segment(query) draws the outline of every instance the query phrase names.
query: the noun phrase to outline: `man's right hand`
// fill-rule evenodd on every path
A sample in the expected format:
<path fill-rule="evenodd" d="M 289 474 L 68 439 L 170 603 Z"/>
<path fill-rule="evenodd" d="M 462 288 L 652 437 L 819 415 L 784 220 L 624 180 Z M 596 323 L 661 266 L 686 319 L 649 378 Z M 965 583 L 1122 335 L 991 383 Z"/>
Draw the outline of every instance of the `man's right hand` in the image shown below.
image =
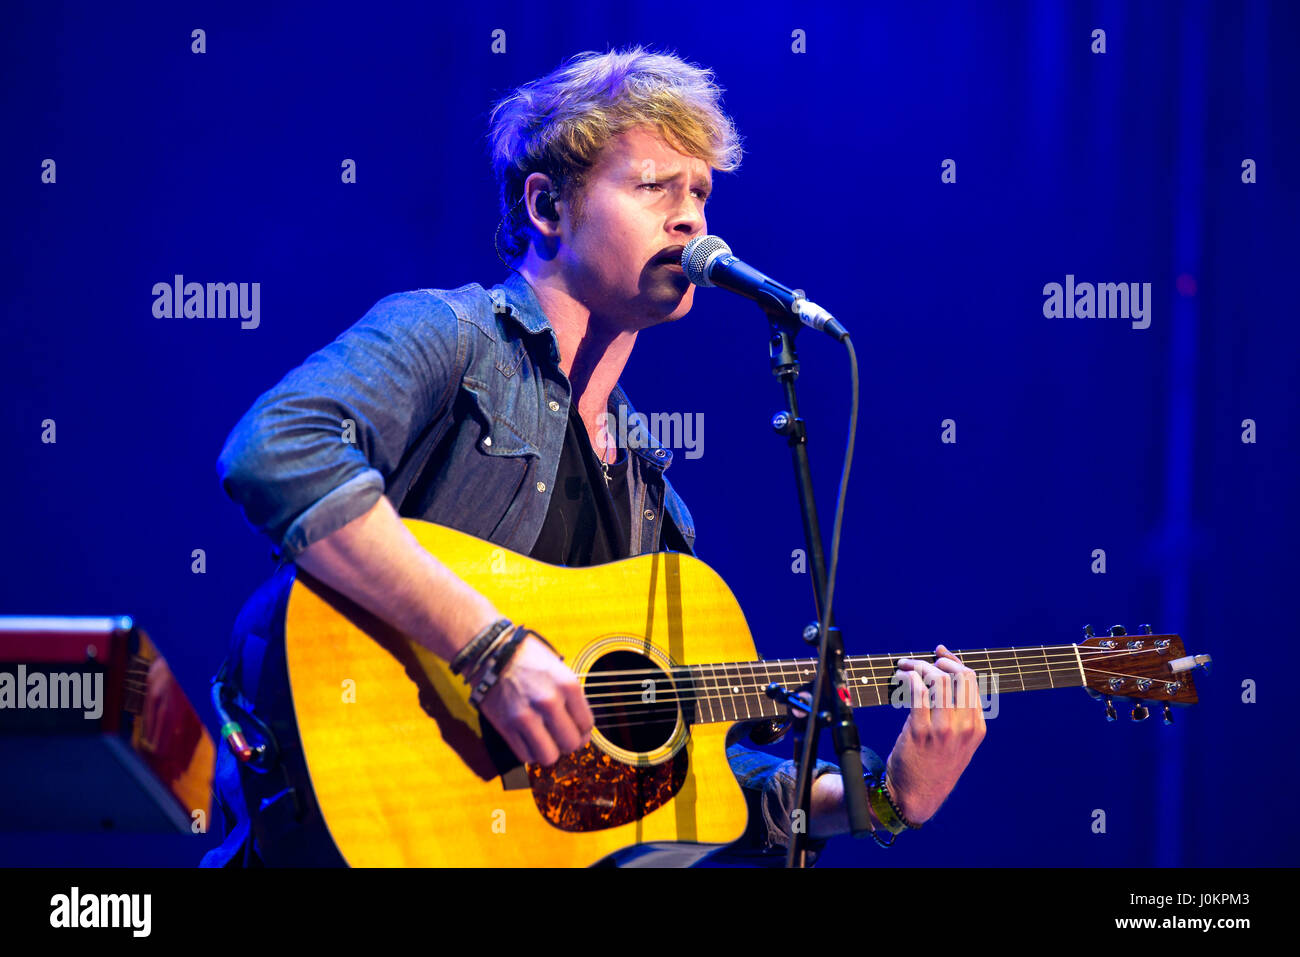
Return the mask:
<path fill-rule="evenodd" d="M 480 705 L 481 713 L 487 717 L 522 762 L 550 766 L 556 763 L 560 756 L 580 749 L 589 742 L 594 719 L 577 677 L 549 647 L 529 635 L 522 643 Z"/>

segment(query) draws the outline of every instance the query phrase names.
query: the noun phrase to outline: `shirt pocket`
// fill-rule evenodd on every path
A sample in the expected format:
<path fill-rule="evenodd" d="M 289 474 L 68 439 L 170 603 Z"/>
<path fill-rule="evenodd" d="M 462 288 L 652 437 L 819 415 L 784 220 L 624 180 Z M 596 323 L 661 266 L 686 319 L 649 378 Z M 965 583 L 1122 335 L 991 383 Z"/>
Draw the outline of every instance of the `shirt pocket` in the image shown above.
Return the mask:
<path fill-rule="evenodd" d="M 516 422 L 499 410 L 510 406 L 509 399 L 471 375 L 463 378 L 461 388 L 467 408 L 462 425 L 462 441 L 472 441 L 472 448 L 464 448 L 442 491 L 449 494 L 438 500 L 435 511 L 449 513 L 440 523 L 448 524 L 487 540 L 520 546 L 513 540 L 524 520 L 538 508 L 541 489 L 535 488 L 536 480 L 531 479 L 541 458 L 537 445 Z"/>
<path fill-rule="evenodd" d="M 540 459 L 540 452 L 536 445 L 519 425 L 509 416 L 498 409 L 499 403 L 486 383 L 467 375 L 462 380 L 461 387 L 469 398 L 468 410 L 470 415 L 478 425 L 479 431 L 475 445 L 480 452 L 493 457 L 510 457 L 529 456 Z"/>

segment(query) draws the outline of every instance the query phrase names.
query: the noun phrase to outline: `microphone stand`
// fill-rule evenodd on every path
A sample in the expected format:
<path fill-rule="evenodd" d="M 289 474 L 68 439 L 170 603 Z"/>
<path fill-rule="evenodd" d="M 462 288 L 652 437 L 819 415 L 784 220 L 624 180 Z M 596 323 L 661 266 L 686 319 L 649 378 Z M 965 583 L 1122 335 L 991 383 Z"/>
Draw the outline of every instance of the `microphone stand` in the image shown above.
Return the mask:
<path fill-rule="evenodd" d="M 774 430 L 785 436 L 791 450 L 798 497 L 813 583 L 817 622 L 805 628 L 803 638 L 819 647 L 810 708 L 791 690 L 774 683 L 767 687 L 768 695 L 806 713 L 809 717 L 794 722 L 795 759 L 797 771 L 795 808 L 803 810 L 803 828 L 792 822 L 786 867 L 806 867 L 806 840 L 811 821 L 811 790 L 821 727 L 829 727 L 843 777 L 845 801 L 851 833 L 858 838 L 870 833 L 872 828 L 860 752 L 860 740 L 853 715 L 844 667 L 844 652 L 840 630 L 825 614 L 827 571 L 812 483 L 804 424 L 800 416 L 795 384 L 800 369 L 793 339 L 802 324 L 776 303 L 762 303 L 772 329 L 769 350 L 772 371 L 783 386 L 788 411 L 777 413 L 772 420 Z"/>

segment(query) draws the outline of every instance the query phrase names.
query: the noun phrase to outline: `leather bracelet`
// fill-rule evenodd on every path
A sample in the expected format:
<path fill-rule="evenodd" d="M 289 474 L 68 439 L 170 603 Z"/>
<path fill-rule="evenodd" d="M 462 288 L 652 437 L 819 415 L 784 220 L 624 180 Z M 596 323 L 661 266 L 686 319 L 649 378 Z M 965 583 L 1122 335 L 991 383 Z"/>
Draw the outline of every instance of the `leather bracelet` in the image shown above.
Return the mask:
<path fill-rule="evenodd" d="M 489 657 L 483 674 L 470 696 L 469 703 L 477 709 L 486 695 L 497 682 L 502 672 L 513 656 L 521 643 L 528 635 L 534 633 L 522 626 L 517 626 L 512 635 Z"/>
<path fill-rule="evenodd" d="M 485 627 L 466 645 L 455 655 L 450 664 L 450 669 L 453 674 L 459 675 L 471 661 L 480 656 L 492 643 L 499 634 L 511 625 L 511 621 L 506 618 L 501 618 Z"/>
<path fill-rule="evenodd" d="M 511 636 L 510 626 L 502 631 L 478 656 L 465 670 L 461 677 L 473 689 L 479 681 Z"/>

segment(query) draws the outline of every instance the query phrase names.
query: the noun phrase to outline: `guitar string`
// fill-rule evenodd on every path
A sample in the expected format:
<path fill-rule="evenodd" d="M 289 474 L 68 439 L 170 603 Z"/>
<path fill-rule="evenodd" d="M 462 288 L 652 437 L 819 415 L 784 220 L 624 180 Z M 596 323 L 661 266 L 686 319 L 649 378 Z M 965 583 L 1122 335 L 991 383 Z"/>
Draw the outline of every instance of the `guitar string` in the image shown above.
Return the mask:
<path fill-rule="evenodd" d="M 678 708 L 664 709 L 635 709 L 622 713 L 616 717 L 627 717 L 628 715 L 661 713 L 663 718 L 626 721 L 607 721 L 597 726 L 602 732 L 608 729 L 642 727 L 653 724 L 665 724 L 671 715 L 675 724 Z M 689 723 L 695 724 L 726 723 L 745 722 L 751 720 L 779 718 L 784 716 L 778 711 L 776 714 L 744 715 L 727 716 L 724 711 L 722 718 L 715 718 L 711 715 L 702 719 L 697 710 L 697 718 Z M 1146 699 L 1155 704 L 1155 699 Z M 947 707 L 956 707 L 951 704 Z"/>
<path fill-rule="evenodd" d="M 702 700 L 717 698 L 720 702 L 738 697 L 747 697 L 768 698 L 766 691 L 767 685 L 760 682 L 751 684 L 739 675 L 713 675 L 720 682 L 711 688 L 701 681 L 682 681 L 682 684 L 697 684 L 697 692 L 692 697 Z M 873 680 L 865 674 L 859 675 L 850 670 L 849 675 L 852 687 L 867 687 L 877 690 L 893 687 L 892 672 L 889 672 L 889 680 Z M 1127 675 L 1122 672 L 1106 671 L 1093 667 L 1085 667 L 1084 671 L 1097 675 L 1117 677 L 1130 677 L 1135 680 L 1148 675 Z M 636 688 L 618 692 L 590 693 L 587 698 L 615 697 L 627 700 L 629 694 L 636 694 Z M 615 688 L 619 685 L 637 683 L 625 683 L 625 681 L 599 681 L 593 684 L 595 688 Z M 1022 690 L 1027 687 L 1023 680 L 1026 675 L 1023 671 L 1019 675 L 1005 674 L 1005 680 L 1021 679 L 1021 688 L 1010 687 L 1009 690 Z M 1045 674 L 1053 674 L 1052 668 L 1028 671 L 1028 676 L 1035 677 Z M 1075 669 L 1072 665 L 1066 673 L 1073 677 Z M 608 672 L 590 672 L 595 675 L 600 676 Z M 685 698 L 676 697 L 671 700 L 685 700 Z M 1081 685 L 1064 685 L 1077 688 Z M 643 688 L 643 683 L 636 686 Z"/>
<path fill-rule="evenodd" d="M 720 709 L 724 702 L 731 701 L 733 705 L 733 710 L 739 711 L 736 701 L 737 697 L 746 698 L 751 696 L 742 693 L 741 695 L 732 694 L 726 695 L 664 695 L 646 704 L 674 704 L 694 702 L 703 702 L 709 704 L 712 712 L 712 698 L 717 698 Z M 660 708 L 638 709 L 628 709 L 618 702 L 596 703 L 591 710 L 621 710 L 624 715 L 647 713 L 655 713 L 666 709 Z M 1131 675 L 1099 671 L 1095 669 L 1084 669 L 1099 674 L 1136 679 L 1147 676 Z M 619 693 L 604 695 L 586 695 L 588 699 L 604 697 L 616 697 L 628 702 L 628 695 Z M 779 703 L 765 695 L 753 695 L 761 706 L 770 701 L 775 705 L 785 704 Z M 725 717 L 721 720 L 743 720 L 755 716 L 748 714 L 748 702 L 745 701 L 747 713 L 744 717 L 729 718 Z M 877 691 L 890 687 L 890 685 L 877 683 L 867 685 Z M 1029 690 L 1022 685 L 1019 689 L 1013 687 L 1006 689 L 1009 693 L 1017 691 Z M 768 718 L 779 716 L 780 712 L 779 706 L 776 715 L 761 714 L 757 717 Z M 1118 698 L 1131 696 L 1115 694 Z M 1155 702 L 1156 698 L 1147 698 Z"/>
<path fill-rule="evenodd" d="M 1037 665 L 1063 663 L 1077 670 L 1077 661 L 1073 646 L 1045 646 L 1043 650 L 1055 652 L 1060 648 L 1062 653 L 1051 657 L 1000 649 L 987 653 L 980 651 L 953 652 L 959 657 L 964 656 L 973 659 L 982 655 L 986 660 L 977 663 L 984 667 L 991 667 L 995 661 Z M 934 661 L 935 655 L 931 652 L 916 654 L 850 656 L 846 658 L 847 669 L 882 671 L 890 673 L 897 669 L 893 663 L 903 658 Z M 728 662 L 707 662 L 675 666 L 679 668 L 697 668 L 701 667 L 747 669 L 775 666 L 784 666 L 787 662 L 795 666 L 810 669 L 815 659 L 760 659 L 756 661 Z M 1083 660 L 1149 654 L 1154 649 L 1118 649 L 1112 650 L 1079 648 Z M 646 676 L 665 673 L 663 668 L 619 669 L 588 673 L 612 676 Z"/>
<path fill-rule="evenodd" d="M 686 680 L 693 674 L 697 682 L 716 681 L 719 691 L 724 685 L 757 688 L 767 687 L 762 678 L 790 678 L 789 670 L 782 660 L 773 661 L 705 663 L 676 667 L 676 675 L 684 671 Z M 986 662 L 974 662 L 976 673 L 994 671 L 1011 678 L 1064 672 L 1072 674 L 1078 670 L 1078 663 L 1073 654 L 1052 659 L 1024 661 L 1027 666 L 1032 663 L 1033 667 L 1021 667 L 1022 659 L 1014 658 L 1015 671 L 1005 667 L 998 671 L 998 665 L 1004 666 L 1013 659 L 1004 658 L 995 662 L 992 657 Z M 589 672 L 585 675 L 588 679 L 627 675 L 636 677 L 623 681 L 601 681 L 602 685 L 612 686 L 644 684 L 645 678 L 658 675 L 674 677 L 674 673 L 659 668 Z M 875 679 L 891 678 L 896 669 L 891 659 L 880 665 L 868 665 L 860 658 L 850 659 L 846 672 L 850 678 L 859 681 L 863 676 Z M 790 659 L 795 668 L 795 676 L 811 673 L 810 660 Z M 1136 652 L 1108 652 L 1106 656 L 1113 657 Z M 1100 670 L 1086 665 L 1085 670 Z M 779 673 L 772 675 L 774 665 Z M 1095 661 L 1096 655 L 1085 660 Z M 712 669 L 708 674 L 703 668 Z"/>
<path fill-rule="evenodd" d="M 739 662 L 705 662 L 676 667 L 671 674 L 703 680 L 716 680 L 735 685 L 737 680 L 754 679 L 771 676 L 789 677 L 792 667 L 796 675 L 811 674 L 810 659 L 777 659 L 777 661 Z M 1070 656 L 1032 662 L 1032 667 L 1020 667 L 1015 674 L 1036 676 L 1059 671 L 1078 671 L 1078 660 Z M 876 680 L 893 675 L 896 670 L 892 659 L 878 666 L 858 660 L 849 662 L 845 670 L 852 677 L 869 676 Z M 619 675 L 649 676 L 670 674 L 662 668 L 645 668 L 641 670 L 584 672 L 586 677 L 605 677 Z M 1009 676 L 1015 676 L 1005 665 L 1011 663 L 1015 667 L 1022 663 L 1022 659 L 1001 658 L 997 660 L 989 658 L 987 662 L 974 662 L 978 666 L 971 671 L 990 671 L 1001 665 Z M 1083 670 L 1099 671 L 1095 664 L 1097 656 L 1086 658 L 1089 663 Z M 1107 660 L 1129 654 L 1114 651 L 1105 656 Z M 636 680 L 628 680 L 610 684 L 636 684 Z M 900 659 L 914 656 L 900 654 Z M 759 675 L 759 667 L 765 673 Z"/>
<path fill-rule="evenodd" d="M 629 721 L 608 721 L 598 725 L 598 728 L 631 727 L 641 727 L 652 724 L 665 723 L 670 716 L 675 719 L 678 712 L 677 708 L 666 709 L 634 709 L 611 717 L 627 717 L 631 715 L 657 714 L 662 716 L 654 719 L 641 719 Z M 789 716 L 780 712 L 756 715 L 744 714 L 728 715 L 724 712 L 722 717 L 706 716 L 697 711 L 696 717 L 690 723 L 699 724 L 744 722 L 754 720 L 767 720 Z M 947 707 L 956 707 L 951 704 Z"/>
<path fill-rule="evenodd" d="M 755 698 L 763 700 L 773 700 L 766 693 L 767 684 L 750 684 L 743 682 L 727 682 L 711 688 L 697 683 L 695 694 L 691 694 L 686 686 L 690 682 L 674 683 L 670 686 L 675 689 L 682 687 L 681 695 L 675 692 L 656 696 L 656 700 L 714 700 L 723 701 L 741 698 Z M 588 687 L 601 690 L 584 692 L 587 700 L 604 699 L 634 700 L 638 694 L 646 690 L 642 684 L 626 690 L 606 691 L 616 683 L 589 683 Z M 866 687 L 875 690 L 892 688 L 892 682 L 854 680 L 849 683 L 849 687 L 860 688 Z M 1021 688 L 1007 687 L 1007 691 L 1026 690 L 1022 684 Z M 1017 677 L 1010 674 L 1008 681 Z M 1079 685 L 1067 686 L 1061 687 L 1080 687 Z M 1002 681 L 1000 677 L 999 682 L 1001 688 Z"/>

